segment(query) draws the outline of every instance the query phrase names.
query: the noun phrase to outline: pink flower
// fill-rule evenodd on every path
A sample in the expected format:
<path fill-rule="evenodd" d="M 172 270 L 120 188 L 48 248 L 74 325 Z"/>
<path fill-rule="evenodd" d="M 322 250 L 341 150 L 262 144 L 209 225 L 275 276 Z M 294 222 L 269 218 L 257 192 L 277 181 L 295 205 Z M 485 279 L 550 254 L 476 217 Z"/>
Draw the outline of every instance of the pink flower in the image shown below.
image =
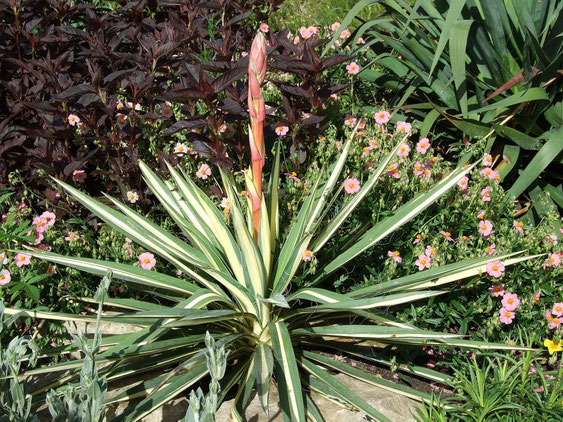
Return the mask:
<path fill-rule="evenodd" d="M 418 267 L 419 271 L 421 271 L 425 269 L 426 268 L 430 268 L 431 266 L 431 258 L 426 255 L 422 254 L 418 256 L 418 261 L 417 259 L 415 263 Z"/>
<path fill-rule="evenodd" d="M 197 177 L 204 180 L 208 178 L 211 174 L 211 170 L 207 164 L 202 164 L 200 168 L 198 170 L 196 176 L 197 174 Z"/>
<path fill-rule="evenodd" d="M 398 168 L 398 163 L 394 163 L 388 167 L 388 170 L 386 174 L 395 178 L 398 179 L 401 177 L 397 170 Z"/>
<path fill-rule="evenodd" d="M 267 33 L 269 30 L 269 25 L 265 23 L 261 23 L 259 27 L 260 31 L 265 32 L 263 33 Z"/>
<path fill-rule="evenodd" d="M 507 325 L 511 324 L 515 316 L 513 312 L 504 308 L 503 308 L 499 311 L 500 315 L 500 321 Z"/>
<path fill-rule="evenodd" d="M 330 26 L 332 27 L 330 27 L 332 31 L 335 31 L 339 29 L 341 24 L 339 23 L 341 22 L 335 22 Z"/>
<path fill-rule="evenodd" d="M 54 225 L 56 219 L 56 215 L 52 212 L 50 211 L 46 211 L 42 213 L 40 217 L 44 219 L 47 223 L 48 226 L 50 226 Z"/>
<path fill-rule="evenodd" d="M 399 148 L 397 152 L 397 154 L 401 159 L 405 159 L 409 154 L 411 149 L 410 148 L 407 144 L 403 143 Z"/>
<path fill-rule="evenodd" d="M 480 222 L 479 223 L 479 230 L 478 230 L 483 236 L 484 237 L 488 237 L 492 232 L 493 227 L 492 223 L 488 220 L 484 220 Z"/>
<path fill-rule="evenodd" d="M 345 39 L 349 37 L 351 34 L 349 30 L 347 29 L 345 29 L 341 32 L 340 37 L 341 39 Z"/>
<path fill-rule="evenodd" d="M 486 153 L 483 159 L 483 166 L 489 167 L 492 166 L 493 160 L 492 156 L 490 154 Z"/>
<path fill-rule="evenodd" d="M 173 111 L 168 102 L 166 103 L 161 105 L 161 115 L 164 119 L 168 119 L 172 117 L 173 115 Z"/>
<path fill-rule="evenodd" d="M 420 177 L 421 176 L 424 174 L 424 166 L 421 162 L 417 161 L 416 161 L 413 166 L 414 167 L 413 172 L 415 175 Z"/>
<path fill-rule="evenodd" d="M 313 252 L 310 250 L 305 250 L 302 255 L 302 259 L 307 262 L 311 261 L 314 256 Z"/>
<path fill-rule="evenodd" d="M 81 120 L 78 116 L 74 114 L 70 114 L 68 117 L 68 122 L 71 126 L 75 126 L 79 124 Z"/>
<path fill-rule="evenodd" d="M 560 253 L 553 253 L 545 262 L 553 267 L 558 267 L 561 263 L 561 256 L 558 254 Z"/>
<path fill-rule="evenodd" d="M 374 138 L 373 138 L 369 140 L 369 144 L 368 147 L 371 151 L 372 150 L 378 147 L 378 141 Z"/>
<path fill-rule="evenodd" d="M 422 235 L 420 234 L 418 234 L 415 238 L 414 242 L 413 240 L 413 245 L 415 245 L 419 243 L 422 239 Z"/>
<path fill-rule="evenodd" d="M 443 235 L 448 241 L 452 242 L 455 240 L 451 237 L 451 233 L 450 232 L 440 231 L 439 233 Z"/>
<path fill-rule="evenodd" d="M 289 129 L 289 127 L 284 125 L 280 125 L 282 126 L 277 126 L 275 129 L 276 134 L 280 136 L 284 136 L 288 133 Z"/>
<path fill-rule="evenodd" d="M 78 170 L 74 170 L 73 173 L 73 179 L 75 182 L 82 183 L 84 182 L 86 178 L 86 174 L 85 170 L 80 170 L 82 169 Z"/>
<path fill-rule="evenodd" d="M 480 171 L 480 175 L 482 176 L 486 176 L 488 178 L 492 180 L 500 180 L 500 174 L 496 171 L 492 169 L 489 167 L 485 167 Z"/>
<path fill-rule="evenodd" d="M 480 210 L 478 214 L 477 213 L 477 218 L 483 220 L 485 219 L 486 215 L 485 211 L 484 210 Z"/>
<path fill-rule="evenodd" d="M 432 246 L 428 245 L 427 244 L 425 251 L 425 256 L 426 254 L 429 258 L 430 257 L 436 254 L 437 252 Z"/>
<path fill-rule="evenodd" d="M 410 134 L 412 130 L 411 124 L 403 121 L 398 121 L 397 124 L 396 128 L 397 132 L 406 134 Z"/>
<path fill-rule="evenodd" d="M 560 326 L 561 324 L 561 319 L 557 318 L 553 318 L 550 320 L 549 327 L 550 329 L 554 329 Z"/>
<path fill-rule="evenodd" d="M 541 290 L 540 290 L 538 291 L 534 294 L 534 295 L 533 299 L 534 303 L 538 303 L 540 299 L 541 294 Z"/>
<path fill-rule="evenodd" d="M 549 244 L 557 245 L 558 241 L 557 240 L 557 236 L 554 234 L 552 234 L 545 237 L 544 241 Z"/>
<path fill-rule="evenodd" d="M 390 114 L 389 112 L 384 110 L 379 110 L 381 111 L 376 112 L 374 116 L 375 119 L 378 124 L 386 124 L 390 119 Z"/>
<path fill-rule="evenodd" d="M 39 245 L 42 241 L 44 238 L 44 236 L 42 232 L 39 232 L 35 230 L 36 231 L 30 232 L 26 235 L 30 235 L 33 234 L 35 238 L 34 245 Z"/>
<path fill-rule="evenodd" d="M 458 183 L 457 183 L 460 188 L 461 191 L 465 191 L 467 188 L 468 184 L 468 180 L 469 180 L 467 176 L 464 176 L 463 178 L 458 181 Z"/>
<path fill-rule="evenodd" d="M 6 265 L 8 263 L 8 259 L 6 257 L 6 252 L 2 252 L 1 254 L 0 252 L 0 262 L 2 265 Z"/>
<path fill-rule="evenodd" d="M 489 186 L 488 186 L 483 189 L 482 189 L 481 193 L 482 201 L 485 202 L 489 202 L 491 201 L 490 194 L 491 187 Z"/>
<path fill-rule="evenodd" d="M 43 218 L 39 216 L 33 219 L 32 224 L 35 228 L 35 229 L 38 233 L 42 233 L 46 231 L 49 227 L 48 222 Z"/>
<path fill-rule="evenodd" d="M 493 296 L 497 297 L 505 295 L 504 294 L 504 285 L 502 282 L 501 284 L 497 284 L 493 285 L 489 288 L 489 290 Z"/>
<path fill-rule="evenodd" d="M 4 285 L 10 282 L 11 280 L 11 273 L 6 269 L 2 269 L 4 270 L 0 271 L 0 285 Z"/>
<path fill-rule="evenodd" d="M 348 71 L 348 74 L 354 75 L 359 73 L 360 68 L 356 62 L 352 62 L 346 66 L 346 70 Z"/>
<path fill-rule="evenodd" d="M 48 266 L 47 272 L 49 275 L 53 275 L 57 273 L 56 269 L 56 265 L 52 264 Z"/>
<path fill-rule="evenodd" d="M 489 275 L 495 278 L 499 278 L 502 277 L 505 267 L 502 263 L 503 262 L 496 260 L 498 261 L 489 262 L 486 266 L 486 270 Z"/>
<path fill-rule="evenodd" d="M 524 234 L 523 225 L 524 225 L 522 221 L 518 221 L 514 220 L 513 225 L 521 234 Z"/>
<path fill-rule="evenodd" d="M 388 256 L 393 258 L 394 261 L 398 263 L 402 263 L 402 257 L 401 257 L 399 252 L 397 251 L 388 251 Z"/>
<path fill-rule="evenodd" d="M 492 243 L 487 249 L 486 257 L 487 256 L 488 256 L 496 254 L 496 243 Z"/>
<path fill-rule="evenodd" d="M 422 153 L 420 154 L 425 154 L 430 146 L 430 143 L 428 138 L 423 138 L 417 143 L 417 147 L 416 148 L 417 152 Z"/>
<path fill-rule="evenodd" d="M 156 261 L 155 258 L 153 254 L 149 252 L 145 252 L 140 255 L 139 256 L 139 263 L 142 269 L 150 270 L 156 265 Z"/>
<path fill-rule="evenodd" d="M 353 194 L 357 193 L 360 189 L 360 184 L 358 180 L 354 178 L 349 178 L 345 183 L 345 191 L 349 194 Z"/>
<path fill-rule="evenodd" d="M 554 304 L 552 309 L 552 313 L 558 317 L 559 317 L 563 316 L 563 302 L 559 302 Z"/>
<path fill-rule="evenodd" d="M 224 210 L 225 214 L 226 213 L 230 212 L 232 208 L 232 205 L 228 197 L 223 197 L 220 205 Z"/>
<path fill-rule="evenodd" d="M 295 172 L 291 172 L 293 173 L 285 173 L 286 176 L 290 179 L 294 180 L 295 182 L 299 182 L 301 181 L 300 178 L 297 177 L 297 173 Z"/>
<path fill-rule="evenodd" d="M 344 124 L 347 126 L 352 126 L 356 124 L 357 120 L 354 116 L 349 116 L 345 118 Z"/>
<path fill-rule="evenodd" d="M 519 306 L 520 302 L 517 295 L 518 294 L 508 293 L 509 292 L 505 293 L 501 302 L 504 308 L 510 311 L 514 311 Z"/>
<path fill-rule="evenodd" d="M 20 253 L 18 253 L 15 257 L 17 267 L 20 267 L 29 265 L 31 257 L 28 255 Z"/>

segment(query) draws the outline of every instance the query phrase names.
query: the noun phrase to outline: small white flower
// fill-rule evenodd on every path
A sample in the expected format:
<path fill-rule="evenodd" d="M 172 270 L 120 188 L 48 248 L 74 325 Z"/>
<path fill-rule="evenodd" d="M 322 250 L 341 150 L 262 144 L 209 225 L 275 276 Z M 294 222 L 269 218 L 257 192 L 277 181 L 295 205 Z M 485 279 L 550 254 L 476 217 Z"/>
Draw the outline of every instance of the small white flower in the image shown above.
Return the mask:
<path fill-rule="evenodd" d="M 136 203 L 139 198 L 138 193 L 135 191 L 128 191 L 127 193 L 127 197 L 130 203 Z"/>
<path fill-rule="evenodd" d="M 181 156 L 189 152 L 189 150 L 187 145 L 183 143 L 177 143 L 174 149 L 174 153 Z"/>

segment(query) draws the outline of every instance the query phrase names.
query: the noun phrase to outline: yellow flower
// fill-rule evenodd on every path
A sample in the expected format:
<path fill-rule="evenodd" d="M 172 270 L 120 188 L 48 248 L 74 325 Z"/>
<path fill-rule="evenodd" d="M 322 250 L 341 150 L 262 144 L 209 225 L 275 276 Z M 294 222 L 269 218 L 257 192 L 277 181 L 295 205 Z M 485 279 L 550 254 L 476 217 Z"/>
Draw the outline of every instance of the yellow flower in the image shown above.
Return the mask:
<path fill-rule="evenodd" d="M 555 352 L 559 351 L 563 351 L 563 341 L 561 340 L 557 343 L 552 340 L 546 339 L 544 340 L 544 344 L 548 349 L 550 355 L 551 355 Z"/>

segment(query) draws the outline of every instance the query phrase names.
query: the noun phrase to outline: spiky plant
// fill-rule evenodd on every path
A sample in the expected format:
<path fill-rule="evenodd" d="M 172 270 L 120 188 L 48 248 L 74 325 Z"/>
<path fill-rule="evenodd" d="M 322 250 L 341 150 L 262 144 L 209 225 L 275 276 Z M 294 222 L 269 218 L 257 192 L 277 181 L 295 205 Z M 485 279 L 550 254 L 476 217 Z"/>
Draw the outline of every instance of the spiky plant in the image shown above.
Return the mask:
<path fill-rule="evenodd" d="M 205 339 L 207 330 L 217 341 L 217 346 L 229 349 L 227 372 L 220 382 L 219 405 L 233 390 L 235 398 L 231 413 L 233 420 L 241 421 L 251 393 L 256 390 L 263 407 L 267 413 L 270 385 L 277 383 L 284 418 L 293 422 L 325 420 L 310 395 L 313 391 L 359 410 L 379 421 L 388 420 L 326 370 L 336 371 L 420 401 L 429 401 L 431 397 L 414 389 L 379 378 L 319 352 L 325 350 L 392 365 L 387 346 L 438 345 L 509 349 L 517 346 L 468 341 L 458 334 L 422 330 L 393 316 L 391 308 L 443 294 L 447 290 L 432 290 L 484 272 L 487 262 L 503 259 L 506 266 L 531 258 L 508 255 L 481 258 L 439 267 L 344 294 L 339 294 L 321 287 L 336 271 L 410 221 L 444 194 L 473 168 L 459 168 L 445 177 L 428 191 L 405 204 L 369 230 L 355 243 L 328 262 L 319 262 L 317 273 L 307 272 L 299 287 L 294 281 L 305 252 L 315 254 L 328 242 L 367 194 L 377 183 L 406 137 L 401 137 L 358 192 L 331 217 L 329 210 L 342 190 L 340 179 L 356 130 L 343 145 L 339 158 L 328 171 L 329 177 L 313 184 L 295 220 L 285 233 L 281 233 L 278 198 L 280 147 L 278 143 L 266 195 L 258 195 L 255 182 L 263 167 L 246 175 L 246 207 L 239 199 L 232 175 L 220 170 L 224 192 L 231 204 L 232 217 L 227 221 L 212 200 L 185 174 L 169 164 L 170 180 L 162 180 L 143 162 L 139 163 L 147 184 L 178 227 L 179 233 L 172 234 L 108 195 L 113 208 L 62 182 L 57 181 L 66 191 L 116 230 L 166 260 L 185 275 L 177 277 L 124 264 L 37 251 L 25 252 L 32 256 L 101 276 L 111 271 L 114 278 L 131 285 L 153 288 L 156 296 L 166 299 L 165 303 L 115 298 L 103 304 L 123 309 L 123 314 L 102 316 L 102 321 L 143 326 L 140 332 L 105 337 L 95 361 L 102 366 L 98 372 L 109 382 L 149 372 L 158 375 L 108 400 L 107 404 L 138 398 L 142 399 L 114 421 L 137 421 L 175 397 L 184 393 L 208 374 Z M 49 389 L 73 382 L 82 365 L 81 360 L 72 360 L 26 372 L 33 375 L 65 370 L 70 371 L 50 385 L 32 393 L 39 401 Z M 405 362 L 399 362 L 401 371 L 439 381 L 447 379 L 446 375 Z M 94 317 L 46 312 L 25 311 L 24 315 L 40 318 L 94 322 Z M 259 227 L 254 237 L 255 198 L 260 198 Z M 72 346 L 44 353 L 50 355 L 72 351 Z"/>

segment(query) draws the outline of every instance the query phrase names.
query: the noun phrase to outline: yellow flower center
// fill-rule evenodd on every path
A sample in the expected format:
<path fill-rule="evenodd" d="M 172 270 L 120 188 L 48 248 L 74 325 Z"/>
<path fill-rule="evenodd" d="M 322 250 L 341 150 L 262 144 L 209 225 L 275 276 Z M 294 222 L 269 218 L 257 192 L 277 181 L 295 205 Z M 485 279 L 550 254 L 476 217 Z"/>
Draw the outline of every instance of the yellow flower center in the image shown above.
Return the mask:
<path fill-rule="evenodd" d="M 511 304 L 515 301 L 511 298 L 506 301 L 510 304 Z"/>
<path fill-rule="evenodd" d="M 512 316 L 511 312 L 507 311 L 505 314 L 506 317 L 509 318 Z"/>
<path fill-rule="evenodd" d="M 420 261 L 422 265 L 426 265 L 426 260 L 423 259 Z"/>
<path fill-rule="evenodd" d="M 495 265 L 492 267 L 494 271 L 497 271 L 498 270 L 498 266 L 496 265 Z M 513 302 L 508 302 L 511 303 Z M 510 300 L 512 300 L 511 298 Z"/>
<path fill-rule="evenodd" d="M 21 262 L 25 261 L 26 258 L 23 256 L 21 256 L 20 259 L 20 261 L 23 261 Z"/>
<path fill-rule="evenodd" d="M 146 264 L 150 263 L 150 259 L 146 258 L 145 258 L 143 262 Z"/>
<path fill-rule="evenodd" d="M 397 257 L 401 254 L 397 251 L 394 251 L 393 254 L 394 257 Z"/>
<path fill-rule="evenodd" d="M 446 232 L 445 235 L 447 237 L 451 237 L 451 233 L 450 232 Z"/>

